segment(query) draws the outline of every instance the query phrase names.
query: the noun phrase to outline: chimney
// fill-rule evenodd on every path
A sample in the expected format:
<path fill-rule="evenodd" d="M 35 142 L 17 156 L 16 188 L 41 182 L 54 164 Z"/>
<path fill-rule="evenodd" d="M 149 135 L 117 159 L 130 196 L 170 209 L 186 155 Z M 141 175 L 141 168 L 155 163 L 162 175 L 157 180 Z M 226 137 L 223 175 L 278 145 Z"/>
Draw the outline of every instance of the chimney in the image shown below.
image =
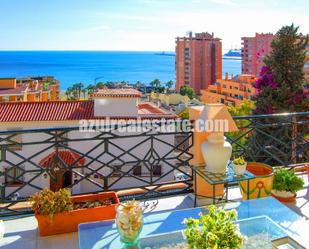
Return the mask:
<path fill-rule="evenodd" d="M 228 77 L 228 73 L 226 73 L 225 76 L 225 80 L 226 80 L 230 79 Z"/>
<path fill-rule="evenodd" d="M 138 99 L 142 96 L 140 92 L 134 89 L 101 89 L 97 92 L 91 95 L 94 102 L 94 116 L 99 117 L 97 116 L 118 117 L 138 117 Z"/>

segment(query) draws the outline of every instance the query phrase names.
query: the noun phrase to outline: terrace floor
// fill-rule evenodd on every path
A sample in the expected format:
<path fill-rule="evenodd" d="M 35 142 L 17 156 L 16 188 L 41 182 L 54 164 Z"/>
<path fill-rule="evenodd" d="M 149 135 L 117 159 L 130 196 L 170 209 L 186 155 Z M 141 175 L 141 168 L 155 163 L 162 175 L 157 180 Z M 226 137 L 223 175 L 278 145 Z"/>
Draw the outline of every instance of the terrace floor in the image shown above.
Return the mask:
<path fill-rule="evenodd" d="M 72 233 L 45 237 L 41 237 L 38 235 L 37 224 L 36 220 L 33 216 L 28 217 L 5 221 L 5 234 L 4 239 L 0 240 L 0 247 L 4 249 L 78 249 L 78 233 Z M 188 194 L 186 195 L 181 195 L 172 197 L 162 198 L 158 200 L 149 200 L 144 204 L 148 205 L 146 212 L 155 212 L 159 211 L 192 208 L 194 204 L 193 194 Z M 303 217 L 305 226 L 300 226 L 304 231 L 308 231 L 309 227 L 309 188 L 307 176 L 303 176 L 306 183 L 304 189 L 298 192 L 298 196 L 296 205 L 289 205 L 287 206 Z M 229 199 L 237 201 L 241 198 L 240 192 L 238 188 L 229 189 Z"/>

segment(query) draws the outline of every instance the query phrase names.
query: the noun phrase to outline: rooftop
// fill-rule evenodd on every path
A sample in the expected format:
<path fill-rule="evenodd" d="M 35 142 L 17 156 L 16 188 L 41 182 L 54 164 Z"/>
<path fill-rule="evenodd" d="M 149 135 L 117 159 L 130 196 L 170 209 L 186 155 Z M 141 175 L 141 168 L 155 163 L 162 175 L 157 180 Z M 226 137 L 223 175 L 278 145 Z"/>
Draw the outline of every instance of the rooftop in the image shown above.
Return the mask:
<path fill-rule="evenodd" d="M 10 102 L 0 103 L 0 122 L 42 121 L 65 121 L 70 120 L 93 119 L 103 119 L 107 117 L 102 117 L 94 116 L 94 101 L 50 101 L 48 102 Z M 138 103 L 138 117 L 145 119 L 166 118 L 176 118 L 178 116 L 166 113 L 162 110 L 155 106 L 149 103 Z M 124 116 L 119 117 L 113 117 L 113 119 L 126 119 L 135 118 L 137 117 Z"/>
<path fill-rule="evenodd" d="M 137 98 L 141 97 L 141 92 L 138 91 L 138 90 L 130 88 L 125 88 L 127 89 L 100 89 L 95 93 L 94 93 L 90 96 L 95 97 L 110 97 L 114 98 L 125 97 L 130 97 Z"/>

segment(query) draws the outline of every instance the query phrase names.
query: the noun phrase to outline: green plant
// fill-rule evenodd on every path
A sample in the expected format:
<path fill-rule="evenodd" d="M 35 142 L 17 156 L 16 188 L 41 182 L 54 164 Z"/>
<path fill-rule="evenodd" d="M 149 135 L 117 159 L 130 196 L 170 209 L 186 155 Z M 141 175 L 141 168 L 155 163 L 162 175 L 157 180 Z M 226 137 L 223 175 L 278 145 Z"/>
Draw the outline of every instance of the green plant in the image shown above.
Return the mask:
<path fill-rule="evenodd" d="M 295 172 L 287 169 L 280 168 L 275 171 L 274 176 L 273 185 L 273 189 L 279 191 L 288 191 L 294 193 L 295 193 L 303 188 L 304 184 L 304 180 L 296 175 Z"/>
<path fill-rule="evenodd" d="M 51 217 L 49 218 L 52 218 L 54 214 L 73 210 L 73 204 L 71 200 L 71 195 L 69 190 L 67 189 L 61 189 L 57 192 L 54 192 L 46 188 L 33 195 L 29 200 L 32 204 L 32 209 L 37 213 L 43 215 L 47 215 Z"/>
<path fill-rule="evenodd" d="M 182 86 L 180 87 L 180 91 L 179 93 L 184 96 L 186 95 L 191 99 L 193 99 L 195 96 L 194 89 L 192 87 L 188 86 Z"/>
<path fill-rule="evenodd" d="M 244 165 L 246 162 L 244 158 L 245 157 L 237 157 L 239 158 L 235 158 L 233 161 L 233 164 L 236 165 Z"/>
<path fill-rule="evenodd" d="M 217 209 L 214 205 L 209 206 L 209 210 L 208 214 L 202 215 L 197 219 L 189 218 L 185 220 L 186 228 L 185 233 L 189 246 L 189 248 L 194 249 L 229 249 L 227 248 L 239 249 L 241 248 L 244 237 L 240 234 L 238 225 L 233 223 L 237 218 L 237 214 L 235 210 L 226 211 L 222 209 Z"/>

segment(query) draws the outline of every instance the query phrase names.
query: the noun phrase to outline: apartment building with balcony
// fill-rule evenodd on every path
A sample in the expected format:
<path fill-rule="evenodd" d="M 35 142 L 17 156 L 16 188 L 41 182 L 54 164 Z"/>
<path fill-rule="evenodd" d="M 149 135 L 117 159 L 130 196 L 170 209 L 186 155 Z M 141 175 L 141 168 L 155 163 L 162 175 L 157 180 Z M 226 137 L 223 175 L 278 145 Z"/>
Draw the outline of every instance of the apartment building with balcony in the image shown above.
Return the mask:
<path fill-rule="evenodd" d="M 241 38 L 242 42 L 242 74 L 251 74 L 257 76 L 258 76 L 260 70 L 264 64 L 263 60 L 265 56 L 271 52 L 271 42 L 275 39 L 275 35 L 269 33 L 265 34 L 261 33 L 256 33 L 254 37 L 243 37 Z"/>
<path fill-rule="evenodd" d="M 55 190 L 72 185 L 72 192 L 76 194 L 99 191 L 103 189 L 127 189 L 147 185 L 149 181 L 153 183 L 170 182 L 175 180 L 175 172 L 172 167 L 181 161 L 174 152 L 175 133 L 162 133 L 156 137 L 151 129 L 147 132 L 135 130 L 121 132 L 120 126 L 110 126 L 110 131 L 91 130 L 79 130 L 81 120 L 89 121 L 89 126 L 84 128 L 91 128 L 94 123 L 101 124 L 107 121 L 122 122 L 125 127 L 125 121 L 148 121 L 165 119 L 170 120 L 178 119 L 177 115 L 169 114 L 148 102 L 139 102 L 141 93 L 133 89 L 103 89 L 93 94 L 92 100 L 86 101 L 15 102 L 0 103 L 0 130 L 9 132 L 2 140 L 0 144 L 6 148 L 0 161 L 0 183 L 7 185 L 2 195 L 9 196 L 16 191 L 22 197 L 28 196 L 36 192 L 38 188 L 46 187 Z M 14 171 L 8 162 L 14 162 Z M 48 168 L 51 173 L 44 173 L 44 169 Z M 35 132 L 20 132 L 29 129 Z M 37 132 L 34 129 L 44 129 Z M 26 185 L 24 182 L 31 183 Z"/>
<path fill-rule="evenodd" d="M 200 33 L 196 33 L 194 37 L 191 31 L 187 37 L 176 37 L 176 90 L 179 91 L 181 87 L 186 85 L 192 87 L 196 94 L 200 94 L 200 89 L 205 89 L 217 80 L 222 78 L 222 46 L 221 39 L 215 37 L 213 33 L 211 34 L 206 32 Z"/>
<path fill-rule="evenodd" d="M 255 37 L 242 37 L 242 74 L 250 74 L 258 76 L 261 69 L 264 65 L 263 58 L 272 51 L 271 45 L 272 41 L 277 37 L 270 33 L 265 34 L 261 33 L 256 33 Z M 309 83 L 309 44 L 307 44 L 306 49 L 306 56 L 304 70 L 306 82 Z"/>
<path fill-rule="evenodd" d="M 41 77 L 33 77 L 17 79 L 15 78 L 0 78 L 0 102 L 33 101 L 55 101 L 59 100 L 59 82 L 51 76 L 43 76 Z"/>
<path fill-rule="evenodd" d="M 215 84 L 210 85 L 207 89 L 201 90 L 202 96 L 201 98 L 204 103 L 222 103 L 228 105 L 238 106 L 242 103 L 244 99 L 250 99 L 256 94 L 256 90 L 253 85 L 257 79 L 254 75 L 248 75 L 244 74 L 235 76 L 234 78 L 233 74 L 230 79 L 227 73 L 224 79 L 218 79 Z"/>

